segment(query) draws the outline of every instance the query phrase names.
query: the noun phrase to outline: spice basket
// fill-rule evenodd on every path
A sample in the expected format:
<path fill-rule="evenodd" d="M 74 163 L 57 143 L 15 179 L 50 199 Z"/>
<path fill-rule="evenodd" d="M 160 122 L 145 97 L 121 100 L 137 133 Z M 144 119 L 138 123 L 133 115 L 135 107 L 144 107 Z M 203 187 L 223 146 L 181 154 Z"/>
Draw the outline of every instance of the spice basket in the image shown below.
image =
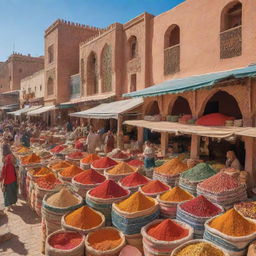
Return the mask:
<path fill-rule="evenodd" d="M 99 211 L 104 215 L 106 220 L 106 225 L 111 224 L 111 217 L 112 205 L 114 202 L 118 202 L 123 200 L 130 196 L 130 192 L 131 191 L 127 190 L 127 195 L 121 197 L 105 199 L 99 198 L 94 197 L 90 195 L 90 191 L 92 190 L 88 190 L 86 196 L 86 201 L 87 205 L 98 211 Z"/>
<path fill-rule="evenodd" d="M 141 186 L 143 186 L 146 184 L 143 184 L 135 186 L 128 187 L 122 184 L 122 180 L 121 179 L 118 183 L 119 185 L 125 189 L 132 191 L 130 192 L 132 193 L 137 192 Z M 148 178 L 146 176 L 145 179 L 146 177 L 148 181 L 152 181 Z"/>
<path fill-rule="evenodd" d="M 166 256 L 171 254 L 174 249 L 188 241 L 192 240 L 193 236 L 193 228 L 187 224 L 177 220 L 172 220 L 175 222 L 180 225 L 184 228 L 189 230 L 189 232 L 187 236 L 181 239 L 173 241 L 163 241 L 157 240 L 147 234 L 148 229 L 153 225 L 154 225 L 161 222 L 163 220 L 156 220 L 143 227 L 141 231 L 141 232 L 143 239 L 144 256 Z"/>
<path fill-rule="evenodd" d="M 182 203 L 180 202 L 164 201 L 160 199 L 160 195 L 158 195 L 157 198 L 158 204 L 159 202 L 160 212 L 160 216 L 163 218 L 169 218 L 174 219 L 176 218 L 177 208 L 178 204 Z M 192 200 L 194 198 L 193 196 Z M 183 200 L 182 202 L 184 202 Z"/>
<path fill-rule="evenodd" d="M 80 160 L 82 159 L 79 159 L 69 158 L 67 154 L 65 157 L 65 160 L 70 162 L 75 165 L 79 166 L 80 164 Z"/>
<path fill-rule="evenodd" d="M 101 229 L 100 228 L 105 226 L 105 217 L 101 212 L 97 211 L 93 211 L 101 216 L 102 221 L 99 225 L 89 229 L 83 229 L 72 226 L 67 224 L 65 220 L 65 217 L 70 213 L 66 213 L 66 214 L 62 216 L 61 223 L 63 229 L 66 230 L 71 231 L 75 231 L 80 233 L 86 236 L 89 232 L 99 230 L 97 229 Z"/>
<path fill-rule="evenodd" d="M 133 173 L 133 172 L 122 174 L 109 174 L 105 169 L 104 174 L 104 175 L 107 179 L 116 181 L 117 182 L 123 178 L 127 176 L 128 176 Z"/>
<path fill-rule="evenodd" d="M 74 178 L 73 176 L 71 184 L 73 190 L 77 193 L 84 198 L 86 198 L 86 195 L 87 191 L 88 191 L 96 187 L 102 183 L 92 184 L 83 184 L 78 182 L 74 180 L 75 176 Z"/>
<path fill-rule="evenodd" d="M 112 222 L 115 227 L 120 230 L 125 234 L 127 235 L 131 235 L 140 233 L 141 228 L 159 217 L 159 206 L 156 200 L 155 201 L 154 199 L 155 205 L 148 209 L 139 212 L 131 213 L 124 212 L 119 209 L 118 208 L 115 203 L 113 203 L 112 208 Z"/>
<path fill-rule="evenodd" d="M 56 193 L 56 192 L 44 196 L 46 197 L 43 198 L 42 209 L 42 216 L 45 220 L 46 221 L 47 233 L 48 235 L 56 231 L 61 228 L 61 220 L 62 216 L 66 213 L 74 210 L 82 206 L 84 202 L 83 201 L 82 197 L 74 193 L 73 193 L 78 199 L 78 201 L 79 203 L 70 207 L 62 207 L 64 208 L 56 207 L 52 206 L 47 203 L 47 199 L 52 195 Z"/>
<path fill-rule="evenodd" d="M 231 256 L 221 248 L 210 242 L 202 239 L 196 239 L 186 242 L 175 249 L 173 251 L 171 255 L 171 256 L 175 256 L 178 255 L 179 252 L 184 248 L 190 245 L 191 245 L 203 242 L 209 244 L 213 247 L 222 251 L 223 255 L 224 256 Z"/>
<path fill-rule="evenodd" d="M 215 216 L 207 217 L 202 217 L 196 216 L 181 209 L 181 207 L 180 206 L 185 202 L 178 204 L 177 209 L 177 220 L 183 221 L 184 222 L 190 225 L 190 226 L 194 228 L 194 238 L 197 239 L 203 238 L 205 226 L 204 227 L 205 222 Z M 216 206 L 222 210 L 221 214 L 225 210 L 220 206 L 215 204 Z"/>
<path fill-rule="evenodd" d="M 84 256 L 85 254 L 85 238 L 81 233 L 82 240 L 80 244 L 74 248 L 69 250 L 56 249 L 49 244 L 49 239 L 54 235 L 65 232 L 72 233 L 78 233 L 73 231 L 67 231 L 59 230 L 55 232 L 48 236 L 46 240 L 45 253 L 46 256 Z"/>
<path fill-rule="evenodd" d="M 85 241 L 86 255 L 89 256 L 118 256 L 120 252 L 125 245 L 126 244 L 125 237 L 121 232 L 117 230 L 119 234 L 121 239 L 121 243 L 115 248 L 111 250 L 102 251 L 94 249 L 89 243 L 88 241 L 90 237 L 93 232 L 90 232 L 86 237 Z M 103 229 L 112 229 L 116 230 L 116 229 L 111 227 L 107 227 Z"/>
<path fill-rule="evenodd" d="M 247 200 L 247 194 L 246 189 L 244 185 L 240 185 L 237 189 L 227 191 L 224 193 L 218 193 L 214 194 L 200 188 L 200 183 L 197 187 L 197 194 L 205 196 L 207 199 L 213 202 L 218 204 L 227 210 L 227 209 L 232 208 L 235 203 Z"/>
<path fill-rule="evenodd" d="M 177 183 L 178 185 L 180 174 L 176 175 L 166 175 L 158 173 L 154 171 L 153 174 L 153 180 L 158 180 L 167 184 L 170 186 L 175 186 Z"/>
<path fill-rule="evenodd" d="M 41 213 L 42 203 L 44 196 L 49 194 L 57 192 L 61 189 L 61 185 L 55 187 L 55 189 L 51 190 L 44 189 L 40 187 L 36 184 L 35 185 L 35 210 L 38 215 L 41 216 Z"/>
<path fill-rule="evenodd" d="M 218 246 L 224 250 L 231 256 L 242 256 L 246 254 L 248 246 L 251 242 L 255 240 L 256 236 L 255 232 L 250 235 L 246 236 L 234 237 L 226 235 L 217 230 L 210 227 L 209 222 L 213 219 L 209 219 L 205 224 L 205 226 L 204 239 L 213 243 Z"/>
<path fill-rule="evenodd" d="M 162 194 L 163 193 L 164 193 L 170 189 L 171 189 L 171 187 L 165 184 L 165 185 L 169 188 L 164 191 L 153 193 L 146 193 L 141 189 L 143 188 L 139 187 L 139 191 L 146 196 L 153 197 L 151 198 L 156 198 L 157 196 Z"/>

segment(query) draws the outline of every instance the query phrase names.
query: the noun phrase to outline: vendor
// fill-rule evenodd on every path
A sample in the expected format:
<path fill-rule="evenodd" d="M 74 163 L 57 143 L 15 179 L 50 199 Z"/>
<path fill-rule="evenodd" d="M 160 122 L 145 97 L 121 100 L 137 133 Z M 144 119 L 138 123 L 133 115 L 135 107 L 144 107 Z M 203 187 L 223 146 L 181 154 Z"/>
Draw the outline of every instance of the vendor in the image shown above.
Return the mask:
<path fill-rule="evenodd" d="M 227 152 L 226 156 L 227 158 L 226 163 L 226 167 L 229 168 L 233 168 L 239 170 L 241 170 L 241 165 L 239 161 L 236 156 L 235 152 L 230 150 L 230 151 Z"/>
<path fill-rule="evenodd" d="M 150 168 L 155 167 L 155 151 L 152 143 L 148 141 L 146 141 L 145 144 L 145 148 L 143 153 L 144 157 L 144 164 L 145 168 Z"/>

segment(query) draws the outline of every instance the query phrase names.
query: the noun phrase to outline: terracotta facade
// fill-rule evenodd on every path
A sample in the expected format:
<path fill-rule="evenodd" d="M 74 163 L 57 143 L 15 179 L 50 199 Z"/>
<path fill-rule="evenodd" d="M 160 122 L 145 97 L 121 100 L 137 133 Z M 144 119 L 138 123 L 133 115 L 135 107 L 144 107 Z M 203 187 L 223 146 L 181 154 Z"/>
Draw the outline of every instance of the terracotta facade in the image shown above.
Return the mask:
<path fill-rule="evenodd" d="M 45 98 L 46 104 L 57 104 L 69 100 L 70 95 L 70 91 L 69 86 L 70 76 L 78 73 L 79 69 L 79 44 L 84 41 L 90 37 L 99 33 L 100 29 L 70 22 L 62 20 L 56 20 L 45 32 L 45 88 Z"/>
<path fill-rule="evenodd" d="M 21 79 L 31 75 L 36 72 L 44 68 L 44 58 L 42 57 L 33 57 L 29 55 L 24 55 L 16 53 L 12 53 L 6 62 L 1 62 L 0 65 L 0 93 L 2 93 L 8 91 L 20 90 L 20 83 Z"/>

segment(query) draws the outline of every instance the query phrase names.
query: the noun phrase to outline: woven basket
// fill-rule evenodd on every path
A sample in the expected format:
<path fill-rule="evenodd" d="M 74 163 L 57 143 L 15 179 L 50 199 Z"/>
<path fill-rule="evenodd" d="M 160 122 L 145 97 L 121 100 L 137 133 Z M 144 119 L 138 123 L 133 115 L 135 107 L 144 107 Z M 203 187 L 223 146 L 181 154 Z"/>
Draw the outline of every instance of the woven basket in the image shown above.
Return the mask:
<path fill-rule="evenodd" d="M 87 235 L 85 240 L 86 254 L 88 256 L 118 256 L 120 252 L 125 245 L 126 244 L 125 237 L 120 231 L 118 231 L 121 239 L 122 240 L 120 244 L 120 245 L 113 249 L 112 250 L 102 251 L 97 250 L 90 246 L 89 242 L 88 241 L 89 238 L 92 233 L 91 231 L 88 235 Z M 111 227 L 107 227 L 103 229 L 116 229 Z"/>
<path fill-rule="evenodd" d="M 205 227 L 204 226 L 205 222 L 213 217 L 214 216 L 208 217 L 202 217 L 196 216 L 181 209 L 181 207 L 180 207 L 184 202 L 177 206 L 177 220 L 183 221 L 184 222 L 188 224 L 194 228 L 194 237 L 195 239 L 199 239 L 203 238 L 204 231 Z M 222 210 L 221 214 L 225 210 L 220 206 L 216 204 L 214 205 L 216 206 Z"/>
<path fill-rule="evenodd" d="M 220 250 L 222 251 L 223 255 L 224 256 L 231 256 L 223 250 L 222 250 L 223 249 L 210 242 L 202 239 L 195 239 L 187 242 L 186 242 L 183 244 L 179 246 L 175 249 L 173 251 L 171 255 L 171 256 L 175 256 L 178 255 L 179 252 L 184 248 L 190 245 L 191 245 L 203 242 L 209 244 L 215 248 Z"/>
<path fill-rule="evenodd" d="M 172 220 L 175 222 L 180 225 L 184 228 L 189 230 L 189 232 L 187 236 L 178 240 L 172 241 L 163 241 L 157 240 L 147 234 L 148 229 L 153 225 L 154 225 L 161 222 L 163 220 L 156 220 L 142 228 L 141 233 L 143 237 L 143 241 L 144 255 L 147 256 L 166 256 L 171 254 L 173 250 L 182 244 L 193 239 L 193 228 L 187 224 L 177 220 Z"/>
<path fill-rule="evenodd" d="M 47 256 L 84 256 L 85 254 L 85 246 L 84 241 L 85 243 L 85 238 L 82 234 L 82 240 L 80 244 L 76 247 L 72 249 L 68 250 L 57 249 L 52 247 L 49 243 L 49 240 L 53 235 L 64 232 L 74 233 L 78 233 L 73 231 L 68 231 L 58 230 L 47 237 L 46 241 L 45 254 Z"/>
<path fill-rule="evenodd" d="M 81 233 L 86 236 L 89 232 L 99 230 L 97 229 L 101 229 L 100 228 L 105 226 L 105 217 L 101 212 L 97 211 L 94 210 L 94 212 L 101 216 L 102 221 L 99 225 L 89 229 L 81 229 L 67 224 L 65 220 L 65 217 L 69 214 L 71 213 L 66 213 L 66 214 L 62 216 L 61 223 L 62 227 L 64 230 L 75 231 Z"/>
<path fill-rule="evenodd" d="M 246 236 L 238 237 L 234 237 L 226 235 L 217 230 L 210 227 L 209 222 L 213 219 L 209 219 L 205 224 L 205 226 L 204 239 L 213 243 L 221 248 L 225 251 L 231 256 L 242 256 L 246 254 L 248 247 L 251 242 L 255 240 L 256 236 L 255 232 L 250 235 Z"/>
<path fill-rule="evenodd" d="M 46 222 L 47 232 L 48 235 L 56 231 L 61 228 L 61 219 L 63 215 L 69 212 L 81 207 L 84 203 L 82 197 L 74 193 L 73 193 L 78 199 L 79 203 L 70 207 L 61 208 L 57 207 L 51 206 L 47 203 L 47 200 L 50 196 L 54 194 L 55 193 L 51 193 L 51 194 L 46 195 L 43 200 L 42 207 L 42 215 Z"/>

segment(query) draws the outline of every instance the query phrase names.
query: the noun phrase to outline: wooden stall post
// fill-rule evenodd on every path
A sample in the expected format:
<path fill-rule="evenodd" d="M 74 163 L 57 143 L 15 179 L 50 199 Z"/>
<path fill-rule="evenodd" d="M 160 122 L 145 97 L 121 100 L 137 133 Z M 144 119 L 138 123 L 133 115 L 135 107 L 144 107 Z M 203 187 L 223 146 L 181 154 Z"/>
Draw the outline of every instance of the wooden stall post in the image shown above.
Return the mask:
<path fill-rule="evenodd" d="M 193 134 L 191 137 L 191 151 L 190 156 L 192 159 L 196 159 L 199 158 L 200 150 L 200 136 L 196 135 Z"/>
<path fill-rule="evenodd" d="M 122 129 L 123 117 L 120 115 L 118 115 L 117 124 L 117 147 L 121 149 L 123 149 L 123 143 L 122 139 L 123 137 Z"/>

